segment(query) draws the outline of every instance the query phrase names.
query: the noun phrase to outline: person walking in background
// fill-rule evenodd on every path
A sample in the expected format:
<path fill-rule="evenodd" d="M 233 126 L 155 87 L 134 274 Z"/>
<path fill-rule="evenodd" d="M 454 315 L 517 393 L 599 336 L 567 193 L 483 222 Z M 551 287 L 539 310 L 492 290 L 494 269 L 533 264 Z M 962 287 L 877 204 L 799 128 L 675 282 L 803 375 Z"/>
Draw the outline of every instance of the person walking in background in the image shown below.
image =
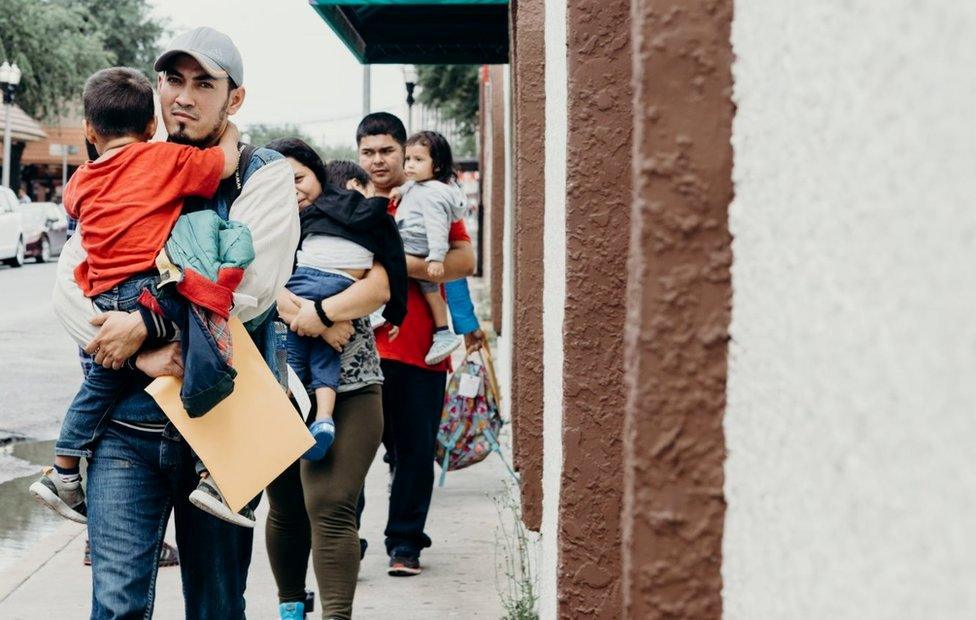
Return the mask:
<path fill-rule="evenodd" d="M 366 275 L 376 259 L 383 265 L 391 279 L 391 298 L 384 308 L 383 317 L 395 325 L 400 324 L 406 311 L 406 277 L 403 248 L 395 222 L 386 212 L 386 201 L 382 199 L 366 199 L 365 188 L 345 189 L 347 182 L 357 182 L 356 176 L 366 174 L 362 171 L 349 170 L 346 161 L 329 165 L 351 171 L 349 178 L 338 179 L 342 186 L 326 183 L 319 198 L 301 209 L 302 234 L 296 258 L 297 267 L 287 285 L 288 290 L 299 297 L 319 301 L 341 292 Z M 321 460 L 327 453 L 336 435 L 336 427 L 332 416 L 340 374 L 339 354 L 319 338 L 305 336 L 298 328 L 288 333 L 288 363 L 316 400 L 316 418 L 309 428 L 317 443 L 303 455 L 306 460 Z M 314 307 L 319 321 L 328 327 L 332 321 L 320 304 Z"/>
<path fill-rule="evenodd" d="M 319 590 L 323 618 L 351 619 L 362 551 L 357 531 L 357 503 L 368 470 L 382 439 L 383 419 L 381 387 L 384 380 L 368 315 L 389 300 L 394 282 L 376 256 L 364 276 L 340 292 L 324 299 L 303 299 L 286 290 L 279 297 L 278 310 L 281 318 L 307 335 L 320 338 L 340 352 L 340 373 L 333 415 L 336 429 L 335 441 L 325 457 L 317 461 L 297 460 L 266 488 L 270 506 L 266 528 L 266 545 L 278 592 L 280 619 L 301 620 L 305 613 L 305 581 L 310 553 Z M 293 170 L 294 188 L 300 209 L 310 209 L 345 195 L 347 201 L 360 195 L 338 190 L 367 191 L 367 174 L 350 162 L 331 162 L 327 168 L 310 146 L 295 138 L 273 141 L 268 146 L 285 156 Z M 333 325 L 328 327 L 319 319 L 316 305 Z M 342 260 L 327 254 L 343 250 L 334 248 L 321 256 L 325 260 Z M 399 285 L 406 288 L 406 277 L 401 272 Z M 327 189 L 331 198 L 322 200 Z"/>
<path fill-rule="evenodd" d="M 424 531 L 431 500 L 434 480 L 433 461 L 436 437 L 444 397 L 449 359 L 430 365 L 425 360 L 433 341 L 436 324 L 417 281 L 426 280 L 440 284 L 465 278 L 474 272 L 475 256 L 463 221 L 453 221 L 448 230 L 449 251 L 444 255 L 442 276 L 430 276 L 425 258 L 407 255 L 407 271 L 410 278 L 407 294 L 407 315 L 396 338 L 390 338 L 391 325 L 380 326 L 375 334 L 385 380 L 383 392 L 384 445 L 392 466 L 392 478 L 385 544 L 389 560 L 388 573 L 393 576 L 410 576 L 421 574 L 420 552 L 431 545 L 431 539 Z M 404 167 L 406 132 L 402 122 L 394 115 L 381 112 L 367 115 L 358 126 L 356 137 L 360 164 L 369 174 L 377 195 L 389 197 L 392 191 L 407 181 Z M 395 215 L 398 207 L 391 204 L 390 211 Z"/>

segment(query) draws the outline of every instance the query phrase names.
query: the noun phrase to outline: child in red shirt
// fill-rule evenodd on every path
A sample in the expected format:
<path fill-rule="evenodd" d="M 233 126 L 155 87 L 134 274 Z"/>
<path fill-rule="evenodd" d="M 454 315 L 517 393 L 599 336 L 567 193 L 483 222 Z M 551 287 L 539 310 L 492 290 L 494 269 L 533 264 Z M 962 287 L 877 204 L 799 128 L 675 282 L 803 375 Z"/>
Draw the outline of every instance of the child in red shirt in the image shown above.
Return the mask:
<path fill-rule="evenodd" d="M 238 130 L 230 123 L 218 146 L 206 149 L 170 143 L 148 143 L 156 129 L 152 85 L 143 74 L 130 68 L 116 67 L 97 72 L 88 79 L 83 92 L 85 138 L 95 146 L 100 157 L 79 167 L 70 180 L 64 192 L 64 205 L 69 216 L 78 219 L 87 259 L 74 270 L 77 284 L 101 311 L 135 311 L 140 294 L 146 289 L 155 294 L 159 278 L 154 262 L 181 214 L 184 199 L 193 196 L 212 198 L 222 179 L 230 177 L 238 169 Z M 56 446 L 54 464 L 29 489 L 37 500 L 64 517 L 82 523 L 87 521 L 85 501 L 79 471 L 80 456 L 90 457 L 92 444 L 100 436 L 112 407 L 128 376 L 124 371 L 115 371 L 94 365 L 65 416 Z"/>

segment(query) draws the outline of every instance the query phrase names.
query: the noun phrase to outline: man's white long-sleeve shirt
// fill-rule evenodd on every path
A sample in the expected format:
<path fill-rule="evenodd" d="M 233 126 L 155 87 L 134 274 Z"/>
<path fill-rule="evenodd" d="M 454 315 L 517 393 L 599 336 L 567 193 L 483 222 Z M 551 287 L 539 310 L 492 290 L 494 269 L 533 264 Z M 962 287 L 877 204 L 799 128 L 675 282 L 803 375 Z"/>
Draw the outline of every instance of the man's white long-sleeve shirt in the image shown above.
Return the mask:
<path fill-rule="evenodd" d="M 268 162 L 251 174 L 243 185 L 241 193 L 231 206 L 229 213 L 230 219 L 244 224 L 250 229 L 255 253 L 254 261 L 248 266 L 234 296 L 235 302 L 232 314 L 246 322 L 263 314 L 274 304 L 277 294 L 290 277 L 300 233 L 300 228 L 293 172 L 287 161 L 282 158 Z M 96 336 L 97 329 L 89 322 L 99 311 L 75 283 L 74 270 L 87 256 L 81 244 L 81 235 L 76 234 L 65 244 L 59 259 L 53 299 L 55 313 L 69 334 L 83 348 Z"/>

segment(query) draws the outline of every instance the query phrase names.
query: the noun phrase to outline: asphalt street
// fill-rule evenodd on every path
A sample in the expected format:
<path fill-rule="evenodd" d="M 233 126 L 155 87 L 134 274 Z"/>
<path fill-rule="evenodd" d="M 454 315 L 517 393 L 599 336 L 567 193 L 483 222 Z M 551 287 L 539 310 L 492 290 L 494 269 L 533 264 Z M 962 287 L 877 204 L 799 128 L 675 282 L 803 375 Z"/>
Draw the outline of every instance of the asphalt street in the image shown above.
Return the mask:
<path fill-rule="evenodd" d="M 61 327 L 53 312 L 51 294 L 57 265 L 28 263 L 19 269 L 0 265 L 0 444 L 12 435 L 23 435 L 30 438 L 47 439 L 56 437 L 61 418 L 80 384 L 81 374 L 76 347 Z M 5 477 L 0 462 L 0 480 Z"/>

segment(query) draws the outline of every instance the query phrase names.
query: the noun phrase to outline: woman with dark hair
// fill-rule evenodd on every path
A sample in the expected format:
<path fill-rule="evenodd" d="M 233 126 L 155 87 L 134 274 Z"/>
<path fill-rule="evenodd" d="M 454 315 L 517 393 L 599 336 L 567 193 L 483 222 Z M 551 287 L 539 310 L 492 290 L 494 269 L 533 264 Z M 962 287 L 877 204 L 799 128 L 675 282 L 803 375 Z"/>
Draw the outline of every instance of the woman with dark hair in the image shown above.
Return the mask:
<path fill-rule="evenodd" d="M 305 578 L 311 550 L 324 618 L 350 618 L 361 556 L 356 514 L 357 503 L 369 467 L 381 441 L 383 424 L 381 388 L 383 378 L 368 315 L 390 299 L 390 284 L 386 269 L 377 259 L 366 274 L 343 291 L 323 300 L 300 299 L 286 290 L 278 297 L 279 316 L 305 335 L 321 337 L 341 352 L 339 383 L 333 415 L 337 431 L 334 442 L 323 460 L 296 462 L 267 488 L 270 507 L 266 530 L 266 543 L 272 569 L 278 587 L 280 619 L 304 619 Z M 314 208 L 327 186 L 328 170 L 314 150 L 298 139 L 272 141 L 267 147 L 282 153 L 294 169 L 297 200 L 301 209 Z M 319 310 L 329 319 L 330 328 L 321 321 Z"/>
<path fill-rule="evenodd" d="M 322 194 L 322 189 L 327 183 L 327 176 L 325 164 L 315 150 L 303 141 L 297 138 L 285 138 L 275 140 L 267 144 L 266 148 L 276 151 L 284 155 L 293 168 L 295 175 L 296 192 L 300 209 L 304 209 Z"/>

